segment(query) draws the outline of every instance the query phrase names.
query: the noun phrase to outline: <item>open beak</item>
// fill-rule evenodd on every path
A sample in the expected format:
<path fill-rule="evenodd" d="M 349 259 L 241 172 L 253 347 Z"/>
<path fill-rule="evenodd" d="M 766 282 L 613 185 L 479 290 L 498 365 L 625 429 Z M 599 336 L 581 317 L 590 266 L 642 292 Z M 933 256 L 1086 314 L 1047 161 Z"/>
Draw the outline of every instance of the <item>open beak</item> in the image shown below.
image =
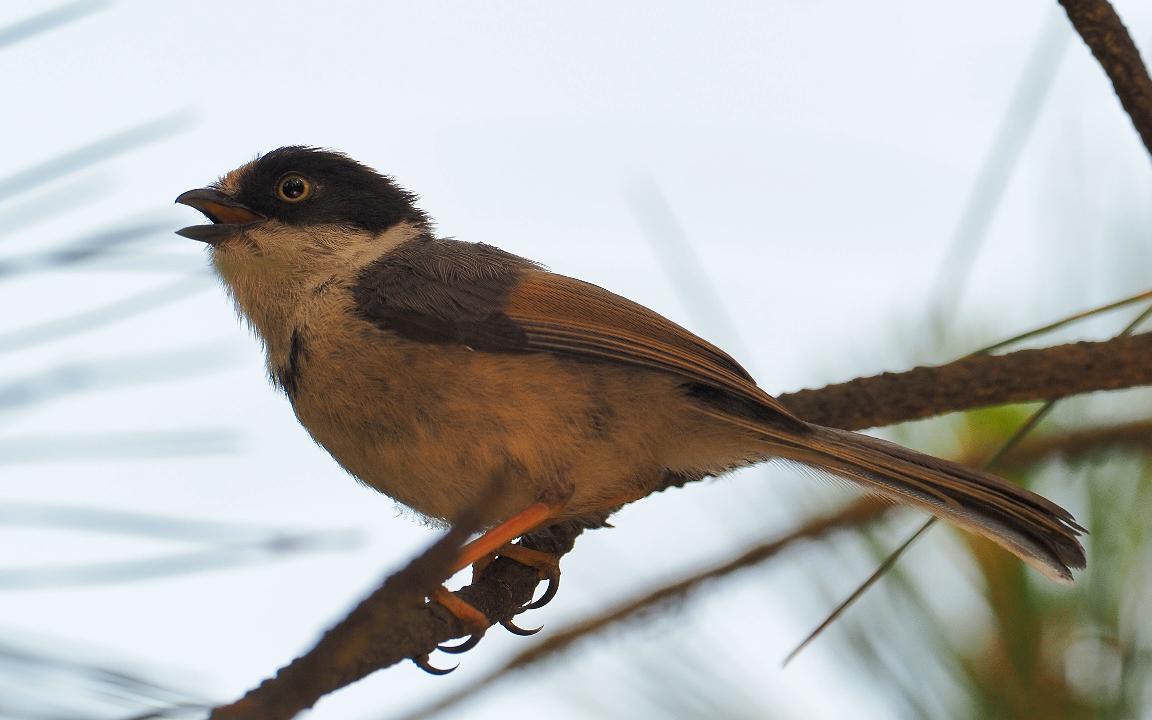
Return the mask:
<path fill-rule="evenodd" d="M 237 234 L 245 227 L 266 220 L 264 216 L 238 203 L 225 194 L 217 190 L 204 188 L 186 191 L 176 198 L 175 202 L 187 205 L 201 211 L 213 224 L 189 226 L 177 231 L 178 235 L 210 244 L 215 245 Z"/>

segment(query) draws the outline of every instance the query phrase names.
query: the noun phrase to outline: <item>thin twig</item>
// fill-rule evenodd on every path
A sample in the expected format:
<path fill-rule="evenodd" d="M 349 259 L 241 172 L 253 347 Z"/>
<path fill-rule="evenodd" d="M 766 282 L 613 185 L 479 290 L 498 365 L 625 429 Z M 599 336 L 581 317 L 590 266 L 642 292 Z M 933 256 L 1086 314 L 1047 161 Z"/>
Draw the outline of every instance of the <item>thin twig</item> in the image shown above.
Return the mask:
<path fill-rule="evenodd" d="M 1049 457 L 1064 457 L 1069 458 L 1113 448 L 1123 448 L 1144 453 L 1152 453 L 1152 419 L 1051 434 L 1024 442 L 1001 459 L 999 467 L 1019 467 L 1028 466 Z M 961 464 L 975 464 L 972 459 L 962 460 Z"/>
<path fill-rule="evenodd" d="M 985 354 L 991 353 L 1022 341 L 1048 333 L 1075 322 L 1146 300 L 1152 300 L 1152 290 L 1147 290 L 1122 299 L 1072 314 L 1053 322 L 1000 341 L 971 353 L 972 355 Z"/>

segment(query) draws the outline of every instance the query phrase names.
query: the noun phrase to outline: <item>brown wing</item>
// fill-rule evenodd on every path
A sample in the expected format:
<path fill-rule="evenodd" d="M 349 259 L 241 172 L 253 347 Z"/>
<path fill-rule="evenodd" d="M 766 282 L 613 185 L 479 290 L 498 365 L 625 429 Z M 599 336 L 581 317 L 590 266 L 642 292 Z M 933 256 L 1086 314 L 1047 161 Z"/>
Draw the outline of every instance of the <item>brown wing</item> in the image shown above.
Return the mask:
<path fill-rule="evenodd" d="M 633 364 L 674 373 L 694 381 L 714 387 L 768 408 L 791 419 L 797 419 L 776 400 L 757 386 L 750 375 L 731 357 L 718 348 L 664 317 L 638 304 L 595 285 L 557 274 L 536 270 L 523 273 L 520 282 L 510 289 L 503 314 L 523 330 L 527 349 Z"/>
<path fill-rule="evenodd" d="M 352 290 L 359 316 L 379 327 L 420 342 L 464 344 L 477 350 L 496 352 L 543 352 L 646 367 L 675 374 L 771 411 L 776 417 L 802 423 L 773 398 L 756 386 L 750 375 L 726 353 L 651 310 L 594 285 L 543 270 L 537 264 L 490 246 L 428 237 L 402 245 L 365 269 Z"/>

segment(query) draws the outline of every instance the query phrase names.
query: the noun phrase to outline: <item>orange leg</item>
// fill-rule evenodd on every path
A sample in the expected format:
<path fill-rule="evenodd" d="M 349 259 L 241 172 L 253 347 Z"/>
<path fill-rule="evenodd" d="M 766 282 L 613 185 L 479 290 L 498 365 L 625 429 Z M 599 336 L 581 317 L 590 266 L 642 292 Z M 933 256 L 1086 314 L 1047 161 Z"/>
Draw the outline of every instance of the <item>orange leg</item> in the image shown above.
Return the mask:
<path fill-rule="evenodd" d="M 472 565 L 483 558 L 492 555 L 515 539 L 538 527 L 548 520 L 557 516 L 562 507 L 539 503 L 535 503 L 491 529 L 479 537 L 462 547 L 449 571 L 453 574 Z"/>
<path fill-rule="evenodd" d="M 462 547 L 449 570 L 452 575 L 469 566 L 473 566 L 473 579 L 498 556 L 506 557 L 538 571 L 540 578 L 548 580 L 549 584 L 542 597 L 521 609 L 534 609 L 547 604 L 554 596 L 558 588 L 560 575 L 558 558 L 551 554 L 511 544 L 513 540 L 530 532 L 560 514 L 563 506 L 539 502 L 531 505 Z M 454 646 L 439 646 L 440 650 L 450 653 L 462 653 L 474 647 L 491 624 L 491 620 L 478 610 L 442 587 L 431 593 L 430 599 L 441 604 L 460 620 L 471 636 L 461 644 Z M 616 497 L 604 503 L 604 509 L 614 509 L 643 497 L 643 492 Z M 511 632 L 522 635 L 531 635 L 540 630 L 525 630 L 518 627 L 509 619 L 500 623 Z M 436 674 L 447 672 L 430 666 L 425 658 L 414 659 L 426 671 Z"/>
<path fill-rule="evenodd" d="M 473 563 L 473 581 L 498 557 L 505 557 L 513 560 L 522 565 L 537 569 L 544 579 L 560 576 L 558 557 L 551 553 L 532 549 L 514 544 L 506 544 L 505 546 Z"/>
<path fill-rule="evenodd" d="M 458 618 L 471 635 L 481 636 L 491 624 L 486 616 L 470 604 L 461 599 L 442 586 L 435 589 L 430 595 L 430 599 L 442 605 L 451 613 Z"/>
<path fill-rule="evenodd" d="M 560 507 L 541 503 L 535 503 L 462 547 L 449 571 L 453 574 L 471 565 L 474 569 L 474 575 L 485 567 L 498 555 L 508 557 L 527 566 L 536 568 L 550 584 L 544 596 L 528 607 L 540 607 L 553 597 L 558 586 L 559 574 L 558 560 L 553 555 L 510 544 L 512 540 L 529 532 L 558 514 Z M 458 618 L 471 634 L 470 638 L 460 645 L 439 647 L 445 652 L 460 653 L 474 647 L 491 623 L 485 615 L 441 586 L 430 594 L 430 599 L 442 605 Z M 503 625 L 511 631 L 520 634 L 531 634 L 536 631 L 525 631 L 504 620 Z"/>

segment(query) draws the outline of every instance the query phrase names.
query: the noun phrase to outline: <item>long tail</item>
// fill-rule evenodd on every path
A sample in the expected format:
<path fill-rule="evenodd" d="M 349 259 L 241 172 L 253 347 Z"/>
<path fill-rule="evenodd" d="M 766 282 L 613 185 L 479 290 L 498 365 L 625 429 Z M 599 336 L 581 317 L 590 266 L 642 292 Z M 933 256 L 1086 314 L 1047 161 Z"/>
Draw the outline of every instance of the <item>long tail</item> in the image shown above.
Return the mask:
<path fill-rule="evenodd" d="M 773 454 L 830 471 L 860 484 L 869 490 L 904 504 L 915 505 L 968 530 L 991 539 L 1049 577 L 1066 582 L 1074 580 L 1070 569 L 1085 567 L 1086 558 L 1078 537 L 1084 530 L 1067 510 L 1042 497 L 991 474 L 917 452 L 889 442 L 861 434 L 809 424 L 810 433 L 769 433 Z"/>

